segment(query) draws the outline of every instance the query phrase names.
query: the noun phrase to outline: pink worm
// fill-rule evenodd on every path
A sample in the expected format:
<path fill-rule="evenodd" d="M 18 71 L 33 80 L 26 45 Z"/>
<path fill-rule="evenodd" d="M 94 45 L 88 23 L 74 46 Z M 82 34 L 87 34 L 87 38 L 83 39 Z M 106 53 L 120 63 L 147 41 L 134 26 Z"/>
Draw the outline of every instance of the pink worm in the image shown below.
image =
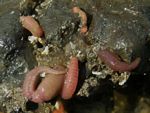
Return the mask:
<path fill-rule="evenodd" d="M 78 72 L 79 74 L 78 65 L 78 59 L 76 57 L 72 57 L 70 63 L 68 67 L 68 71 L 65 78 L 64 84 L 62 89 L 61 96 L 63 99 L 70 99 L 73 95 L 76 89 L 78 81 Z"/>
<path fill-rule="evenodd" d="M 141 59 L 139 58 L 137 58 L 132 62 L 130 64 L 122 61 L 121 60 L 119 57 L 119 56 L 112 52 L 108 50 L 100 50 L 98 53 L 98 55 L 102 61 L 112 69 L 112 70 L 122 72 L 127 72 L 132 70 L 136 68 L 139 64 Z"/>
<path fill-rule="evenodd" d="M 82 28 L 81 26 L 80 32 L 82 33 L 86 33 L 88 29 L 87 26 L 87 16 L 85 12 L 78 7 L 73 7 L 72 11 L 74 12 L 72 13 L 78 13 L 81 18 Z"/>
<path fill-rule="evenodd" d="M 37 103 L 41 103 L 41 102 L 50 100 L 52 98 L 61 90 L 61 86 L 62 86 L 64 80 L 64 76 L 66 72 L 66 70 L 65 69 L 61 70 L 58 70 L 52 69 L 48 67 L 35 67 L 34 69 L 28 72 L 24 81 L 23 86 L 23 95 L 29 99 L 30 100 Z M 38 83 L 40 78 L 39 74 L 43 72 L 44 72 L 50 75 L 46 75 L 46 76 L 39 84 L 38 86 Z"/>
<path fill-rule="evenodd" d="M 31 16 L 21 16 L 20 18 L 20 22 L 21 22 L 24 28 L 25 28 L 32 33 L 33 36 L 39 37 L 43 36 L 44 33 L 42 28 L 36 20 Z"/>

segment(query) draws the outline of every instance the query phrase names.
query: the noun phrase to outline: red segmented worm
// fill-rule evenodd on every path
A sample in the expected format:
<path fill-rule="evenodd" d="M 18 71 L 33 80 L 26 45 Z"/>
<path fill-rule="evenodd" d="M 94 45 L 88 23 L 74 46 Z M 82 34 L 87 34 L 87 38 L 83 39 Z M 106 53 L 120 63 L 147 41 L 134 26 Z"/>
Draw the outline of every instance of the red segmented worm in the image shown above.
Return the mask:
<path fill-rule="evenodd" d="M 63 99 L 70 99 L 73 95 L 76 89 L 78 81 L 78 72 L 79 74 L 78 65 L 78 59 L 76 57 L 72 57 L 70 63 L 68 67 L 68 71 L 65 78 L 64 84 L 62 89 L 61 96 Z"/>
<path fill-rule="evenodd" d="M 20 22 L 21 22 L 24 28 L 25 28 L 32 33 L 33 36 L 39 37 L 43 36 L 44 33 L 42 28 L 36 20 L 31 16 L 21 16 L 20 18 Z"/>
<path fill-rule="evenodd" d="M 54 75 L 50 74 L 52 75 L 47 75 L 42 81 L 38 87 L 35 91 L 32 96 L 32 99 L 30 99 L 34 102 L 39 103 L 50 100 L 51 99 L 59 93 L 61 89 L 64 79 L 64 75 Z"/>
<path fill-rule="evenodd" d="M 78 7 L 73 7 L 72 11 L 74 12 L 72 13 L 78 13 L 81 18 L 81 23 L 82 25 L 80 31 L 82 33 L 86 33 L 88 29 L 87 26 L 87 16 L 85 12 Z"/>
<path fill-rule="evenodd" d="M 122 72 L 127 72 L 131 71 L 136 68 L 139 64 L 141 59 L 139 58 L 137 58 L 132 62 L 130 64 L 122 61 L 121 60 L 119 57 L 119 56 L 112 52 L 108 50 L 100 50 L 98 53 L 98 55 L 102 61 L 112 69 L 112 70 Z"/>
<path fill-rule="evenodd" d="M 53 97 L 56 96 L 56 95 L 61 89 L 64 79 L 64 75 L 66 74 L 66 70 L 64 68 L 60 70 L 55 70 L 48 67 L 37 67 L 27 73 L 26 77 L 23 84 L 23 95 L 29 99 L 30 100 L 37 103 L 41 103 L 41 102 L 49 100 Z M 40 75 L 39 74 L 41 73 L 44 72 L 48 74 L 39 84 Z"/>

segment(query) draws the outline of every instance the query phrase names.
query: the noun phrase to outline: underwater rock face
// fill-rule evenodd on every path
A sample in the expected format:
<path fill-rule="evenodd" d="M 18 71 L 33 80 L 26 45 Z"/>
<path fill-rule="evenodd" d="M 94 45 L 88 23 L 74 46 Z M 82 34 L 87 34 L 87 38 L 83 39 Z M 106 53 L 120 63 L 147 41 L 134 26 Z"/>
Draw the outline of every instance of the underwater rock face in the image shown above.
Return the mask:
<path fill-rule="evenodd" d="M 24 78 L 24 76 L 30 66 L 31 68 L 32 66 L 33 65 L 29 66 L 27 61 L 26 58 L 26 52 L 28 55 L 28 59 L 31 57 L 30 62 L 33 56 L 30 57 L 30 47 L 26 47 L 28 46 L 25 41 L 23 37 L 25 37 L 27 33 L 23 33 L 24 31 L 19 21 L 20 13 L 19 8 L 20 2 L 19 0 L 11 1 L 13 0 L 4 1 L 2 0 L 0 6 L 0 16 L 0 21 L 1 25 L 0 30 L 0 101 L 0 111 L 3 112 L 10 112 L 20 110 L 18 109 L 23 108 L 25 100 L 23 96 L 22 95 L 21 83 Z M 33 61 L 32 64 L 34 64 Z"/>
<path fill-rule="evenodd" d="M 75 24 L 78 24 L 77 21 L 73 21 L 73 16 L 70 9 L 66 7 L 63 7 L 63 10 L 59 8 L 56 4 L 56 7 L 54 2 L 52 5 L 52 7 L 49 7 L 46 11 L 40 19 L 39 17 L 39 21 L 44 30 L 45 34 L 45 36 L 47 40 L 51 45 L 51 43 L 53 44 L 57 44 L 57 46 L 63 46 L 67 43 L 68 43 L 70 39 L 74 33 L 75 32 L 77 31 L 77 25 Z"/>
<path fill-rule="evenodd" d="M 19 3 L 23 0 L 6 0 L 8 1 L 4 0 L 1 0 L 0 3 L 0 15 L 7 13 L 10 11 L 10 12 L 14 10 L 19 8 L 20 4 Z"/>
<path fill-rule="evenodd" d="M 117 9 L 115 10 L 113 9 L 113 5 L 111 10 L 105 10 L 95 11 L 93 14 L 93 18 L 91 32 L 91 37 L 88 38 L 90 42 L 94 45 L 96 50 L 94 51 L 98 51 L 98 49 L 104 49 L 108 48 L 113 50 L 119 54 L 124 60 L 130 62 L 130 61 L 138 56 L 140 57 L 141 55 L 140 51 L 142 49 L 146 42 L 146 40 L 148 36 L 149 31 L 150 23 L 148 20 L 141 12 L 135 11 L 138 14 L 134 14 L 131 12 L 126 11 L 125 9 L 127 9 L 126 7 L 123 9 L 118 11 Z"/>
<path fill-rule="evenodd" d="M 21 40 L 23 32 L 22 31 L 19 21 L 18 16 L 19 18 L 19 11 L 15 11 L 14 9 L 13 13 L 11 12 L 10 11 L 0 16 L 0 21 L 1 25 L 0 32 L 0 61 L 2 66 L 3 64 L 4 68 L 8 68 L 10 64 L 9 63 L 13 60 L 14 60 L 15 56 L 16 58 L 18 53 L 19 53 L 19 48 L 20 50 L 22 46 L 23 48 L 23 41 Z"/>
<path fill-rule="evenodd" d="M 86 109 L 85 112 L 92 112 L 99 111 L 101 109 L 104 113 L 112 107 L 112 103 L 109 99 L 112 95 L 113 90 L 112 86 L 118 82 L 122 86 L 129 78 L 129 73 L 115 73 L 104 65 L 97 57 L 97 51 L 100 49 L 105 49 L 107 48 L 114 51 L 125 61 L 129 63 L 138 57 L 141 57 L 141 62 L 138 68 L 135 70 L 136 76 L 150 73 L 150 64 L 148 59 L 150 58 L 149 49 L 150 46 L 149 39 L 150 24 L 147 10 L 149 10 L 150 4 L 146 4 L 140 0 L 135 1 L 117 0 L 112 1 L 108 0 L 60 0 L 32 0 L 25 0 L 26 3 L 23 8 L 21 6 L 21 13 L 18 11 L 20 3 L 20 1 L 7 0 L 7 3 L 2 0 L 3 4 L 11 6 L 9 9 L 5 7 L 1 8 L 1 3 L 0 6 L 0 20 L 1 25 L 0 32 L 0 72 L 2 72 L 2 76 L 0 79 L 0 88 L 4 86 L 6 82 L 10 81 L 10 84 L 6 84 L 6 96 L 4 90 L 0 90 L 0 101 L 2 97 L 2 102 L 7 110 L 11 106 L 10 111 L 15 108 L 19 113 L 20 108 L 23 108 L 26 101 L 19 95 L 20 99 L 16 100 L 16 97 L 21 93 L 20 89 L 15 90 L 18 94 L 16 95 L 11 94 L 13 85 L 20 88 L 20 84 L 24 78 L 26 72 L 36 65 L 33 60 L 36 56 L 37 64 L 40 65 L 52 66 L 58 64 L 62 64 L 66 66 L 68 59 L 72 56 L 77 56 L 86 69 L 85 68 L 86 73 L 79 73 L 87 79 L 83 81 L 76 97 L 85 97 L 86 101 L 82 100 L 78 102 L 74 104 L 71 110 L 77 107 L 78 108 L 83 105 L 83 109 Z M 29 35 L 32 35 L 20 26 L 19 19 L 19 15 L 30 15 L 33 14 L 43 28 L 45 33 L 46 44 L 42 46 L 35 48 L 33 56 L 32 51 L 30 47 L 26 42 Z M 81 21 L 77 14 L 73 14 L 71 10 L 74 6 L 78 6 L 86 12 L 87 16 L 88 33 L 85 37 L 79 33 L 80 29 Z M 92 99 L 91 100 L 91 104 L 93 102 L 92 111 L 87 108 L 89 101 L 87 98 L 95 98 L 98 102 L 94 103 Z M 48 46 L 50 51 L 48 55 L 39 54 Z M 17 107 L 12 103 L 18 102 Z M 8 102 L 12 95 L 14 98 Z M 101 97 L 105 99 L 101 103 Z M 46 112 L 44 106 L 42 112 Z M 103 107 L 99 108 L 99 103 Z M 12 88 L 9 87 L 13 84 Z M 16 8 L 17 6 L 17 10 L 13 10 Z M 84 110 L 80 112 L 84 113 Z"/>

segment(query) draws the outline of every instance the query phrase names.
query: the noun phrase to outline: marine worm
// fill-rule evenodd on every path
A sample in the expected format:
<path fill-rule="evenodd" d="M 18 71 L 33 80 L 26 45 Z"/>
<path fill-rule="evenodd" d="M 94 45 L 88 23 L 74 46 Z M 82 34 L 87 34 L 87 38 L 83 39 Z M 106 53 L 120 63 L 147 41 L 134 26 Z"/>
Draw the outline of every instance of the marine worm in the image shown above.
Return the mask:
<path fill-rule="evenodd" d="M 73 7 L 72 11 L 74 12 L 72 13 L 78 13 L 81 19 L 81 23 L 82 25 L 80 31 L 81 33 L 85 34 L 86 33 L 88 29 L 87 24 L 87 16 L 85 12 L 78 7 Z"/>
<path fill-rule="evenodd" d="M 35 68 L 28 72 L 25 78 L 23 85 L 23 95 L 29 99 L 30 100 L 34 102 L 39 103 L 50 100 L 52 98 L 58 93 L 61 89 L 62 85 L 64 81 L 64 75 L 66 74 L 66 70 L 65 69 L 59 70 L 52 69 L 48 67 L 35 67 Z M 44 79 L 40 81 L 40 75 L 43 71 L 44 72 L 47 74 Z"/>
<path fill-rule="evenodd" d="M 123 72 L 127 72 L 131 71 L 136 68 L 139 64 L 141 59 L 140 58 L 136 58 L 135 60 L 130 63 L 125 62 L 121 61 L 120 57 L 114 53 L 110 51 L 105 49 L 106 50 L 100 50 L 98 53 L 98 55 L 102 61 L 103 62 L 109 67 L 113 70 L 116 71 Z"/>
<path fill-rule="evenodd" d="M 64 84 L 62 89 L 61 96 L 63 99 L 70 99 L 73 95 L 76 89 L 78 81 L 78 72 L 79 74 L 78 65 L 78 59 L 76 57 L 72 57 L 69 65 L 68 66 L 68 70 L 66 75 L 65 78 Z"/>
<path fill-rule="evenodd" d="M 32 35 L 36 37 L 40 37 L 43 36 L 44 33 L 42 28 L 36 20 L 31 16 L 21 16 L 20 18 L 20 22 L 21 22 L 23 27 L 32 33 Z"/>

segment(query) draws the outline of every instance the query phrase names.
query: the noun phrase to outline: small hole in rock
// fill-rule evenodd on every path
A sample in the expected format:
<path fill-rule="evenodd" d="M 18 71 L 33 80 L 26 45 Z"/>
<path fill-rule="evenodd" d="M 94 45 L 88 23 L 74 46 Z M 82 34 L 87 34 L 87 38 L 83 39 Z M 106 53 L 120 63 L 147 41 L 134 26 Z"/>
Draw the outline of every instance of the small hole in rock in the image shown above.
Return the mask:
<path fill-rule="evenodd" d="M 29 100 L 26 104 L 26 110 L 29 111 L 36 110 L 38 108 L 38 104 L 30 101 Z"/>

